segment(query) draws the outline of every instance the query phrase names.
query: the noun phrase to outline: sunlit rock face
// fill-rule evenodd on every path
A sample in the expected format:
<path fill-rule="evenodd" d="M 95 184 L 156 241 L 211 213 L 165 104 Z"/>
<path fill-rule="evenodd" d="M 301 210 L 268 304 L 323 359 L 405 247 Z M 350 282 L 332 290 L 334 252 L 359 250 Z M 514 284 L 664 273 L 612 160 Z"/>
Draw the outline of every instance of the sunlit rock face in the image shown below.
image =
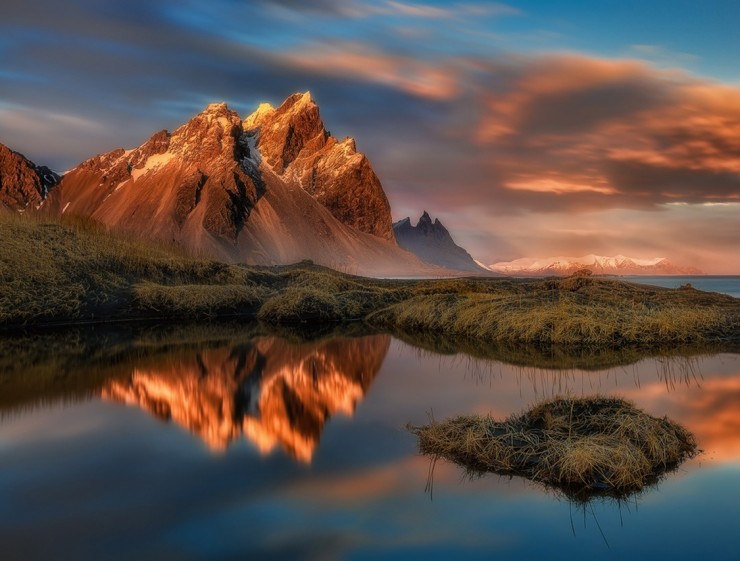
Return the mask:
<path fill-rule="evenodd" d="M 374 275 L 434 273 L 433 268 L 398 246 L 393 236 L 390 207 L 384 191 L 367 158 L 356 150 L 354 139 L 337 140 L 329 134 L 309 93 L 292 95 L 278 109 L 264 104 L 244 120 L 222 103 L 212 104 L 173 132 L 159 131 L 142 145 L 130 150 L 119 149 L 90 158 L 65 174 L 40 207 L 53 215 L 72 214 L 90 217 L 110 227 L 147 238 L 176 243 L 197 252 L 228 261 L 262 265 L 285 264 L 307 259 L 344 271 Z"/>
<path fill-rule="evenodd" d="M 134 150 L 118 149 L 89 159 L 67 173 L 44 206 L 51 214 L 76 214 L 90 217 L 111 227 L 155 239 L 174 242 L 224 258 L 234 256 L 234 245 L 260 194 L 259 181 L 248 174 L 239 161 L 247 152 L 240 144 L 241 118 L 223 104 L 213 104 L 172 133 L 162 130 Z"/>
<path fill-rule="evenodd" d="M 262 164 L 268 168 L 289 186 L 301 188 L 328 210 L 341 222 L 358 230 L 388 240 L 393 239 L 390 205 L 378 179 L 364 154 L 357 152 L 354 139 L 348 138 L 340 141 L 330 135 L 325 128 L 317 106 L 308 93 L 291 95 L 277 110 L 263 104 L 243 122 L 246 133 L 255 139 L 255 145 L 262 157 Z"/>
<path fill-rule="evenodd" d="M 244 435 L 265 455 L 279 447 L 300 461 L 310 462 L 326 422 L 337 413 L 351 416 L 380 369 L 390 344 L 389 336 L 371 336 L 357 339 L 338 339 L 316 343 L 295 344 L 273 337 L 258 338 L 248 343 L 214 349 L 208 349 L 168 359 L 166 363 L 134 369 L 128 381 L 110 381 L 102 390 L 103 398 L 139 406 L 160 418 L 173 421 L 200 437 L 213 450 L 223 450 L 232 441 Z"/>
<path fill-rule="evenodd" d="M 46 197 L 50 189 L 54 187 L 59 181 L 60 176 L 44 166 L 38 166 L 21 154 L 9 149 L 6 145 L 0 144 L 0 209 L 7 209 L 19 211 L 38 207 Z"/>

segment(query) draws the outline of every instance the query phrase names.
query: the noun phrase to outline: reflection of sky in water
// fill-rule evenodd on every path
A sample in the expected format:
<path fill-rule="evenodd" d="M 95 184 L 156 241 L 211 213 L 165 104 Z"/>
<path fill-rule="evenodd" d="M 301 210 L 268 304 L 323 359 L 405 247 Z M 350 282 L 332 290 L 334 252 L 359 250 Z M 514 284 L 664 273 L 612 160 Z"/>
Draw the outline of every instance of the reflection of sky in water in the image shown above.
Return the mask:
<path fill-rule="evenodd" d="M 423 354 L 394 341 L 383 366 L 351 418 L 338 414 L 327 421 L 310 465 L 299 463 L 278 449 L 263 457 L 246 439 L 237 439 L 223 452 L 214 455 L 199 438 L 173 423 L 162 422 L 141 409 L 99 401 L 62 405 L 7 416 L 0 421 L 0 538 L 4 559 L 65 558 L 143 559 L 270 556 L 275 559 L 359 559 L 373 557 L 444 559 L 451 557 L 540 559 L 731 558 L 740 544 L 735 530 L 740 501 L 740 434 L 737 417 L 740 407 L 740 355 L 724 355 L 668 364 L 649 361 L 607 372 L 572 372 L 554 377 L 539 370 L 471 363 L 466 359 Z M 628 504 L 596 503 L 584 512 L 520 480 L 489 477 L 466 482 L 457 467 L 439 461 L 435 473 L 433 498 L 424 492 L 429 460 L 416 455 L 414 439 L 402 429 L 407 422 L 425 422 L 430 411 L 438 420 L 452 414 L 492 411 L 496 417 L 519 412 L 539 398 L 564 393 L 614 393 L 628 397 L 653 415 L 667 415 L 693 430 L 707 453 L 679 470 L 654 490 Z"/>

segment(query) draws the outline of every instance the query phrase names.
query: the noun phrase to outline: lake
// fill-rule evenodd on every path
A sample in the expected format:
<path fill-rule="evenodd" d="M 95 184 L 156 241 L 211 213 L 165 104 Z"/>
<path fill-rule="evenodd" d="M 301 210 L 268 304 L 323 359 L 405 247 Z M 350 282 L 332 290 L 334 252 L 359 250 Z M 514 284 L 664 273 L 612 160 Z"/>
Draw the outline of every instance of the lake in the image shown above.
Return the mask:
<path fill-rule="evenodd" d="M 424 351 L 386 335 L 323 338 L 309 342 L 291 332 L 268 336 L 252 326 L 161 328 L 152 326 L 20 336 L 3 339 L 0 378 L 0 540 L 3 559 L 390 559 L 733 559 L 740 548 L 740 353 L 692 354 L 604 362 L 612 367 L 556 370 L 513 359 L 518 364 Z M 417 454 L 415 438 L 404 426 L 474 412 L 506 417 L 552 395 L 598 395 L 623 396 L 654 416 L 668 416 L 693 432 L 704 452 L 640 495 L 620 503 L 603 499 L 579 507 L 529 482 L 492 475 L 471 480 L 456 466 L 439 460 L 433 472 L 433 492 L 426 490 L 431 461 Z"/>

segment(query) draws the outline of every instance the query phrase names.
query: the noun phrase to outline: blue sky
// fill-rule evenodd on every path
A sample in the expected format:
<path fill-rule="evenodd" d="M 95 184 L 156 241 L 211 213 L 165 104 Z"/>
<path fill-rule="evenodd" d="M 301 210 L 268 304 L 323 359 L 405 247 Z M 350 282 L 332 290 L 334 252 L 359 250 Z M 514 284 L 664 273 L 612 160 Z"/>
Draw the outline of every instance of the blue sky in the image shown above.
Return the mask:
<path fill-rule="evenodd" d="M 36 161 L 64 171 L 97 152 L 138 145 L 160 128 L 173 129 L 211 102 L 224 101 L 244 115 L 262 101 L 278 103 L 293 92 L 310 90 L 334 136 L 354 136 L 382 180 L 397 219 L 425 210 L 442 219 L 458 241 L 484 262 L 539 256 L 594 253 L 669 258 L 713 272 L 740 272 L 740 80 L 735 69 L 740 46 L 738 1 L 467 2 L 370 0 L 186 1 L 5 0 L 0 25 L 0 141 Z"/>

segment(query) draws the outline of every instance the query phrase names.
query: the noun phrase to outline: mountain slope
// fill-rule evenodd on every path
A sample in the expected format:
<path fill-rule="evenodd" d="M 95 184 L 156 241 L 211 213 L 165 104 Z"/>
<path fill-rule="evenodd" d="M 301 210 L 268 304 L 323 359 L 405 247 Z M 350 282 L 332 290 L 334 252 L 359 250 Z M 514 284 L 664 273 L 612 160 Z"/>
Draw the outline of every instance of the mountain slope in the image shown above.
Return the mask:
<path fill-rule="evenodd" d="M 476 262 L 466 250 L 455 243 L 448 231 L 437 218 L 433 223 L 428 213 L 424 211 L 416 226 L 412 226 L 410 218 L 403 219 L 393 224 L 393 230 L 397 241 L 400 246 L 412 252 L 426 262 L 456 270 L 481 273 L 488 271 Z"/>
<path fill-rule="evenodd" d="M 6 208 L 14 210 L 21 210 L 38 207 L 42 202 L 51 188 L 57 184 L 60 176 L 44 166 L 38 166 L 21 154 L 13 151 L 4 145 L 0 143 L 0 208 Z"/>
<path fill-rule="evenodd" d="M 280 180 L 290 187 L 302 188 L 341 222 L 358 230 L 388 240 L 393 240 L 390 206 L 379 180 L 372 169 L 367 158 L 356 150 L 355 140 L 349 138 L 339 141 L 327 132 L 319 114 L 319 109 L 308 93 L 291 95 L 277 110 L 264 103 L 244 121 L 244 130 L 251 143 L 258 149 L 263 161 Z"/>
<path fill-rule="evenodd" d="M 244 121 L 224 104 L 213 104 L 173 132 L 161 131 L 133 151 L 120 149 L 88 159 L 65 175 L 43 206 L 45 211 L 57 215 L 67 213 L 89 216 L 111 227 L 155 239 L 169 241 L 225 260 L 253 264 L 283 264 L 305 259 L 358 274 L 434 274 L 440 272 L 401 249 L 393 240 L 389 203 L 366 157 L 355 150 L 354 140 L 336 141 L 325 129 L 318 109 L 308 93 L 292 95 L 278 108 L 262 105 Z"/>
<path fill-rule="evenodd" d="M 667 259 L 663 258 L 641 259 L 618 255 L 614 257 L 607 257 L 591 254 L 581 257 L 555 257 L 538 259 L 524 258 L 508 262 L 500 262 L 489 266 L 492 271 L 509 274 L 539 276 L 550 275 L 569 275 L 581 269 L 587 269 L 596 274 L 637 275 L 681 275 L 704 274 L 699 270 L 693 267 L 682 267 L 674 265 Z"/>

